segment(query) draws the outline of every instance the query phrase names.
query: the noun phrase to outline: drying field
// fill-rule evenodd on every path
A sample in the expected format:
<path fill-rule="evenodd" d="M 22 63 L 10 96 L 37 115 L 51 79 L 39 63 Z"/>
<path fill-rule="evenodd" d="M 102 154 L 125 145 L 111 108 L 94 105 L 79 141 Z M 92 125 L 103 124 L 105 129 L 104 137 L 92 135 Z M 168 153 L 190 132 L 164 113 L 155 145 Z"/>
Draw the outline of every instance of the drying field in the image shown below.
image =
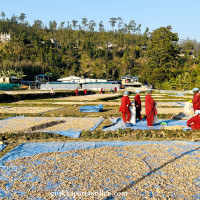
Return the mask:
<path fill-rule="evenodd" d="M 200 147 L 196 145 L 188 145 L 184 143 L 174 143 L 172 144 L 156 144 L 138 145 L 119 147 L 103 147 L 95 149 L 82 149 L 65 152 L 60 152 L 44 153 L 29 157 L 22 158 L 7 162 L 3 168 L 0 168 L 1 179 L 0 184 L 0 195 L 7 199 L 100 199 L 105 199 L 110 197 L 110 199 L 145 199 L 149 198 L 156 199 L 199 199 L 199 190 L 200 152 Z"/>
<path fill-rule="evenodd" d="M 56 100 L 69 101 L 67 100 L 72 101 L 92 101 L 103 98 L 112 97 L 118 96 L 121 94 L 117 93 L 114 93 L 116 94 L 95 94 L 91 95 L 79 96 L 73 96 L 58 98 L 56 98 Z"/>
<path fill-rule="evenodd" d="M 23 133 L 35 131 L 47 132 L 66 131 L 76 131 L 89 130 L 93 127 L 98 123 L 100 119 L 98 118 L 78 118 L 58 117 L 25 117 L 21 116 L 23 117 L 15 117 L 4 120 L 0 120 L 0 133 L 9 133 L 13 132 L 18 133 Z"/>
<path fill-rule="evenodd" d="M 25 106 L 21 107 L 23 106 L 18 107 L 12 106 L 14 107 L 8 106 L 3 106 L 5 107 L 0 107 L 0 113 L 11 113 L 22 114 L 26 113 L 33 114 L 39 114 L 44 113 L 55 110 L 61 109 L 63 108 L 55 107 L 27 107 Z"/>

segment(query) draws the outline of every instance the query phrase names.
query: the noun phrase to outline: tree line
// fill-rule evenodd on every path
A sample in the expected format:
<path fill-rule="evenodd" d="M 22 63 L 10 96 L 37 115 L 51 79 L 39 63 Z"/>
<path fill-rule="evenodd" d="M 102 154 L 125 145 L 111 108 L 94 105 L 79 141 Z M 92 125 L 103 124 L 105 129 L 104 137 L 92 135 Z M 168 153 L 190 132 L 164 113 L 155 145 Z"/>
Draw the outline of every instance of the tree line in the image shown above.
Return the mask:
<path fill-rule="evenodd" d="M 45 27 L 41 20 L 35 20 L 32 26 L 26 21 L 26 16 L 23 12 L 18 16 L 14 15 L 9 19 L 5 17 L 5 13 L 2 11 L 0 22 L 0 33 L 6 32 L 11 34 L 11 41 L 6 43 L 0 43 L 0 71 L 14 70 L 28 76 L 23 79 L 33 77 L 38 74 L 47 74 L 52 73 L 51 81 L 61 77 L 71 75 L 82 76 L 92 78 L 101 78 L 113 80 L 120 80 L 120 77 L 129 74 L 133 76 L 139 76 L 141 82 L 149 84 L 157 88 L 170 89 L 189 89 L 195 86 L 200 87 L 199 79 L 200 63 L 200 44 L 195 40 L 186 39 L 179 41 L 178 34 L 172 32 L 172 26 L 162 27 L 150 32 L 148 28 L 141 34 L 141 24 L 137 25 L 133 19 L 129 23 L 125 23 L 120 17 L 116 18 L 113 17 L 108 20 L 112 29 L 106 32 L 102 20 L 97 27 L 96 21 L 83 18 L 80 25 L 77 20 L 68 21 L 66 26 L 64 21 L 59 25 L 54 21 L 49 21 L 49 27 Z"/>

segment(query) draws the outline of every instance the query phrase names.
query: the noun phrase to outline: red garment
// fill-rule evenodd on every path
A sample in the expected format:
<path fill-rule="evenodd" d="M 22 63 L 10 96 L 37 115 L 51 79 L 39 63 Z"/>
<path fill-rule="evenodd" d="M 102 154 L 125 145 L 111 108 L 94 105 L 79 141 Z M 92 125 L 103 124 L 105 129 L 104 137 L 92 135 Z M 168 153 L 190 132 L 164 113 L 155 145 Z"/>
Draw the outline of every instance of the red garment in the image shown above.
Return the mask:
<path fill-rule="evenodd" d="M 100 92 L 102 95 L 103 92 L 103 88 L 101 88 Z"/>
<path fill-rule="evenodd" d="M 191 127 L 193 131 L 194 130 L 199 130 L 200 128 L 200 116 L 198 115 L 197 115 L 193 117 L 187 121 L 187 126 Z"/>
<path fill-rule="evenodd" d="M 84 90 L 85 95 L 87 95 L 87 89 Z"/>
<path fill-rule="evenodd" d="M 192 100 L 194 112 L 197 110 L 200 110 L 200 94 L 198 93 L 197 92 L 194 96 L 193 101 Z"/>
<path fill-rule="evenodd" d="M 151 96 L 152 95 L 147 94 L 145 97 L 145 106 L 146 114 L 147 122 L 147 126 L 153 126 L 154 116 L 155 115 L 157 115 L 157 112 L 155 107 L 156 103 L 155 102 Z"/>
<path fill-rule="evenodd" d="M 76 96 L 78 96 L 78 89 L 76 89 L 75 92 Z"/>
<path fill-rule="evenodd" d="M 131 113 L 129 109 L 129 106 L 131 106 L 131 104 L 130 100 L 128 96 L 123 96 L 121 99 L 121 105 L 119 109 L 120 112 L 122 112 L 122 117 L 124 122 L 129 121 L 130 121 Z M 127 114 L 127 118 L 126 116 Z"/>
<path fill-rule="evenodd" d="M 128 113 L 122 112 L 122 117 L 124 122 L 127 123 L 125 122 L 130 121 L 131 116 L 131 112 L 130 111 L 126 112 Z"/>
<path fill-rule="evenodd" d="M 114 87 L 114 92 L 117 92 L 117 87 Z"/>
<path fill-rule="evenodd" d="M 135 99 L 136 114 L 136 120 L 137 118 L 141 121 L 142 120 L 141 113 L 141 102 L 140 95 L 138 94 L 136 94 Z"/>

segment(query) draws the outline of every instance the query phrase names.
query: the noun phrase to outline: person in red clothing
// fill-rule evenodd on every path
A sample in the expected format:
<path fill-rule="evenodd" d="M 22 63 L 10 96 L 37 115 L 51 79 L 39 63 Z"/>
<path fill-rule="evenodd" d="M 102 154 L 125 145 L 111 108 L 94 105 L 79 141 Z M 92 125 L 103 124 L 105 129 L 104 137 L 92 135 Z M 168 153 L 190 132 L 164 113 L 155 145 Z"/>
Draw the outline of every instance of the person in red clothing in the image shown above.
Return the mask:
<path fill-rule="evenodd" d="M 84 90 L 85 95 L 87 95 L 87 89 Z"/>
<path fill-rule="evenodd" d="M 75 89 L 75 93 L 77 97 L 78 95 L 78 89 Z"/>
<path fill-rule="evenodd" d="M 141 112 L 141 102 L 140 93 L 141 91 L 140 90 L 136 90 L 135 93 L 136 93 L 135 100 L 136 114 L 136 120 L 137 118 L 141 121 L 142 121 Z"/>
<path fill-rule="evenodd" d="M 114 87 L 114 91 L 116 94 L 117 90 L 117 87 Z"/>
<path fill-rule="evenodd" d="M 147 126 L 153 126 L 154 118 L 155 115 L 157 115 L 157 111 L 155 105 L 156 107 L 156 103 L 151 96 L 152 94 L 152 90 L 150 89 L 147 90 L 148 94 L 145 97 L 145 108 L 146 112 Z"/>
<path fill-rule="evenodd" d="M 195 112 L 196 116 L 193 117 L 187 121 L 187 126 L 191 127 L 193 131 L 194 130 L 200 130 L 200 110 L 196 110 Z"/>
<path fill-rule="evenodd" d="M 130 123 L 131 112 L 130 112 L 129 108 L 131 105 L 131 103 L 129 97 L 128 98 L 129 93 L 126 91 L 125 91 L 122 98 L 121 99 L 121 105 L 119 109 L 120 112 L 122 112 L 122 117 L 124 122 L 126 123 Z"/>
<path fill-rule="evenodd" d="M 103 88 L 101 88 L 100 92 L 102 95 L 103 92 Z"/>
<path fill-rule="evenodd" d="M 193 90 L 194 96 L 192 102 L 193 104 L 194 114 L 196 110 L 200 110 L 200 98 L 199 89 L 197 88 L 193 88 Z"/>

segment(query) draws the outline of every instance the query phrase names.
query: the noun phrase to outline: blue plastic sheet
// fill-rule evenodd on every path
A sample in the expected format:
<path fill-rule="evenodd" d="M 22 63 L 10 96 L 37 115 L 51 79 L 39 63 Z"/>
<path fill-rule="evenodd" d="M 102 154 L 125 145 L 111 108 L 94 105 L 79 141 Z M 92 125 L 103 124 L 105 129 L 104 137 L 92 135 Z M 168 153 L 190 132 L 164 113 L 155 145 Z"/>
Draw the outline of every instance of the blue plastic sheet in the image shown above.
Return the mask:
<path fill-rule="evenodd" d="M 79 138 L 81 134 L 82 130 L 80 131 L 75 130 L 77 129 L 69 129 L 67 130 L 52 131 L 48 131 L 38 130 L 38 132 L 45 132 L 57 134 L 66 136 L 75 138 Z M 94 130 L 101 124 L 104 119 L 99 118 L 96 122 L 96 124 L 90 129 L 89 130 L 89 131 L 93 131 Z"/>
<path fill-rule="evenodd" d="M 101 112 L 103 109 L 103 104 L 99 104 L 101 105 L 93 106 L 88 106 L 80 107 L 79 110 L 81 112 Z"/>
<path fill-rule="evenodd" d="M 13 171 L 19 176 L 19 181 L 32 181 L 36 185 L 41 184 L 37 182 L 46 180 L 40 180 L 37 174 L 40 174 L 40 172 L 36 173 L 34 177 L 29 178 L 30 173 L 25 176 L 23 180 L 20 180 L 20 176 L 24 171 L 26 174 L 26 162 L 22 165 L 15 165 L 5 166 L 3 162 L 11 161 L 16 159 L 25 157 L 29 156 L 33 156 L 40 153 L 54 152 L 55 151 L 63 152 L 80 149 L 90 149 L 108 146 L 121 147 L 131 145 L 139 145 L 154 144 L 161 145 L 159 144 L 169 145 L 169 147 L 166 151 L 171 155 L 175 156 L 177 159 L 186 154 L 190 155 L 192 160 L 193 159 L 199 160 L 199 151 L 198 146 L 200 146 L 200 142 L 194 143 L 195 142 L 175 141 L 132 141 L 104 141 L 100 142 L 61 142 L 39 143 L 25 143 L 20 145 L 8 153 L 2 158 L 0 160 L 0 168 L 4 171 L 0 176 L 0 181 L 6 181 L 5 187 L 0 188 L 0 198 L 4 197 L 8 199 L 10 194 L 14 195 L 16 193 L 22 196 L 22 199 L 42 199 L 38 197 L 34 198 L 30 197 L 25 194 L 25 192 L 13 190 L 11 192 L 8 188 L 12 188 L 13 181 L 9 178 Z M 142 175 L 145 177 L 151 176 L 152 180 L 158 174 L 164 173 L 160 170 L 160 166 L 155 161 L 151 163 L 151 158 L 156 158 L 156 156 L 149 155 L 148 151 L 143 151 L 142 155 L 141 153 L 133 155 L 138 157 L 145 156 L 145 159 L 150 162 L 152 167 L 156 168 L 155 171 L 150 168 L 144 171 Z M 40 187 L 43 191 L 48 190 L 49 192 L 53 191 L 56 199 L 68 199 L 73 200 L 76 198 L 64 196 L 64 197 L 59 196 L 60 192 L 62 192 L 60 182 L 55 183 L 48 181 L 45 188 Z M 110 186 L 117 190 L 119 186 L 122 188 L 130 184 L 134 186 L 134 181 L 132 181 L 134 177 L 129 175 L 128 182 L 122 182 L 118 185 L 114 184 Z M 73 178 L 64 177 L 72 182 L 72 187 L 76 187 L 77 191 L 81 191 L 82 188 L 78 185 L 73 184 Z M 34 160 L 34 166 L 42 165 L 42 162 L 38 156 L 38 160 Z M 197 173 L 196 183 L 189 183 L 192 187 L 199 183 L 198 175 Z M 118 156 L 123 156 L 123 149 L 116 150 L 119 152 Z M 193 195 L 194 199 L 199 196 L 197 190 Z M 178 146 L 179 152 L 174 153 L 174 151 Z M 144 159 L 143 164 L 149 166 Z M 73 153 L 69 155 L 75 156 L 78 154 Z M 141 193 L 141 197 L 145 197 L 145 194 Z M 64 160 L 67 154 L 62 155 Z M 57 170 L 57 174 L 59 174 L 59 169 L 53 169 Z M 169 189 L 168 184 L 165 189 Z M 143 146 L 137 148 L 143 149 Z M 49 157 L 45 160 L 48 162 Z M 112 188 L 105 188 L 109 190 Z M 173 187 L 177 187 L 175 184 L 172 188 Z M 28 189 L 34 189 L 33 187 Z M 121 199 L 127 199 L 126 197 Z M 87 188 L 83 188 L 84 190 Z M 114 197 L 111 199 L 115 199 Z M 185 161 L 188 162 L 188 160 Z M 153 194 L 156 195 L 156 193 Z"/>
<path fill-rule="evenodd" d="M 1 144 L 0 145 L 0 151 L 2 151 L 6 146 L 7 145 Z"/>
<path fill-rule="evenodd" d="M 79 138 L 81 134 L 82 130 L 78 130 L 74 128 L 67 128 L 63 130 L 53 131 L 46 131 L 45 129 L 45 131 L 41 129 L 42 130 L 37 130 L 37 132 L 42 132 L 58 134 L 66 136 L 75 138 Z M 13 117 L 1 120 L 0 119 L 0 123 L 1 127 L 4 127 L 6 125 L 15 125 L 12 123 L 12 119 L 21 118 L 27 118 L 24 116 L 16 116 L 18 117 Z M 104 119 L 100 118 L 98 118 L 94 123 L 96 124 L 88 131 L 92 131 L 96 129 L 99 125 L 100 124 L 101 124 Z M 34 118 L 34 119 L 39 121 L 40 119 L 40 117 L 31 117 Z M 58 117 L 57 120 L 61 120 L 63 119 Z M 86 126 L 85 128 L 87 128 Z"/>
<path fill-rule="evenodd" d="M 196 142 L 176 141 L 101 141 L 99 142 L 96 141 L 92 142 L 48 142 L 38 143 L 34 142 L 28 143 L 23 143 L 18 146 L 17 147 L 6 154 L 1 158 L 0 159 L 0 166 L 4 166 L 4 162 L 6 162 L 20 158 L 37 155 L 37 154 L 42 153 L 54 152 L 59 151 L 57 152 L 62 152 L 81 149 L 93 149 L 108 146 L 120 147 L 132 145 L 136 145 L 155 144 L 167 144 L 184 143 L 188 145 L 199 145 L 200 147 L 200 142 Z"/>
<path fill-rule="evenodd" d="M 126 123 L 125 124 L 121 118 L 112 118 L 110 119 L 112 123 L 113 124 L 103 127 L 103 131 L 114 131 L 120 129 L 126 129 L 128 128 L 136 130 L 138 129 L 143 130 L 160 129 L 167 126 L 173 126 L 178 125 L 183 126 L 187 126 L 187 120 L 178 120 L 172 119 L 166 120 L 158 119 L 159 124 L 157 124 L 152 127 L 148 127 L 147 124 L 146 120 L 142 120 L 142 121 L 137 120 L 137 122 L 136 124 L 132 124 L 128 125 Z M 163 122 L 167 123 L 167 125 L 161 125 L 162 121 Z M 187 128 L 187 130 L 189 129 L 191 128 Z"/>

